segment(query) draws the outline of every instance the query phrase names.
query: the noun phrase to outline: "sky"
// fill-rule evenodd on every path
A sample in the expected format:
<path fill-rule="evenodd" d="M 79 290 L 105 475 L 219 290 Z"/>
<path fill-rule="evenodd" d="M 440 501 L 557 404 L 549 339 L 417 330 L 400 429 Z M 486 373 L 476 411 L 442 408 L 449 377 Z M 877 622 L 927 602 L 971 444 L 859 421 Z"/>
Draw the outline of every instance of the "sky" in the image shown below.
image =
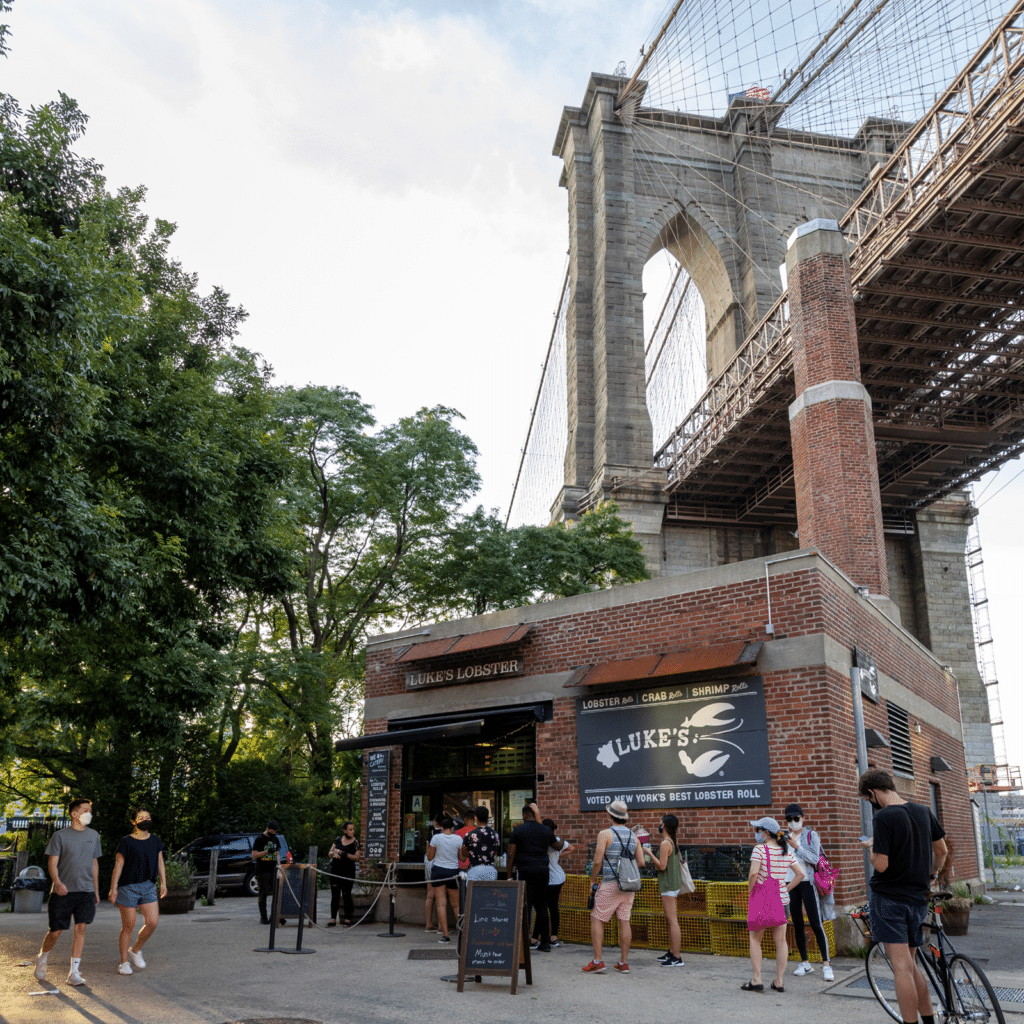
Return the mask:
<path fill-rule="evenodd" d="M 67 92 L 91 118 L 80 151 L 104 164 L 109 187 L 146 185 L 148 213 L 179 225 L 171 251 L 206 289 L 218 284 L 250 312 L 239 343 L 264 355 L 282 384 L 346 386 L 372 404 L 382 424 L 437 403 L 458 409 L 480 452 L 484 507 L 506 511 L 556 307 L 567 251 L 566 192 L 558 187 L 561 165 L 551 152 L 562 108 L 580 104 L 591 71 L 611 72 L 621 60 L 631 67 L 664 18 L 666 0 L 495 0 L 355 3 L 338 0 L 182 0 L 172 5 L 146 0 L 14 0 L 10 57 L 0 64 L 0 88 L 28 108 Z M 1019 508 L 1024 497 L 1024 466 L 1016 461 L 979 487 L 980 527 L 1010 764 L 1024 765 L 1024 669 L 1012 658 L 1024 567 Z"/>

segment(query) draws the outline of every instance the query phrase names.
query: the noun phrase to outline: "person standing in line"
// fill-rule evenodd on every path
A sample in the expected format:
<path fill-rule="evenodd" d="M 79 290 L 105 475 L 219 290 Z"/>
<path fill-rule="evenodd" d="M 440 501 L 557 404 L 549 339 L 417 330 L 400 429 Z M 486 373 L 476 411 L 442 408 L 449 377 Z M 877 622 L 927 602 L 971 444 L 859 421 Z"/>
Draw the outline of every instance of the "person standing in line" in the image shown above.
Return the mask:
<path fill-rule="evenodd" d="M 441 910 L 447 916 L 447 906 L 436 899 L 438 891 L 431 885 L 432 865 L 429 850 L 429 844 L 433 836 L 442 832 L 441 824 L 444 814 L 440 812 L 435 816 L 430 829 L 430 836 L 428 840 L 428 848 L 425 852 L 424 865 L 426 887 L 425 908 L 425 932 L 435 931 L 439 934 L 445 934 L 441 931 L 440 920 Z M 431 926 L 432 908 L 438 920 L 436 929 Z"/>
<path fill-rule="evenodd" d="M 475 808 L 474 813 L 471 817 L 471 821 L 467 822 L 460 817 L 453 818 L 453 834 L 463 838 L 463 846 L 459 860 L 459 869 L 464 872 L 468 871 L 470 864 L 466 852 L 465 837 L 476 827 L 475 822 Z"/>
<path fill-rule="evenodd" d="M 538 944 L 534 948 L 540 952 L 551 952 L 551 944 L 547 894 L 549 874 L 548 849 L 562 849 L 564 841 L 556 839 L 553 831 L 538 820 L 539 815 L 536 803 L 525 805 L 522 811 L 522 823 L 514 828 L 510 836 L 508 855 L 508 872 L 510 879 L 515 871 L 517 879 L 526 882 L 527 915 L 531 908 L 536 912 L 539 931 Z"/>
<path fill-rule="evenodd" d="M 828 942 L 822 925 L 822 921 L 835 919 L 834 892 L 822 897 L 812 879 L 822 855 L 820 838 L 816 832 L 805 825 L 803 811 L 799 804 L 791 803 L 785 808 L 785 819 L 789 828 L 788 845 L 804 872 L 805 878 L 791 890 L 791 918 L 802 963 L 792 972 L 798 977 L 813 973 L 813 968 L 808 959 L 808 950 L 802 909 L 806 908 L 807 919 L 814 934 L 822 959 L 823 980 L 834 981 L 834 974 L 830 964 Z"/>
<path fill-rule="evenodd" d="M 790 904 L 790 891 L 804 879 L 803 871 L 790 850 L 783 831 L 775 819 L 767 816 L 750 823 L 754 830 L 755 845 L 751 857 L 748 886 L 752 890 L 756 881 L 778 884 L 783 911 Z M 776 977 L 769 987 L 776 992 L 784 992 L 784 973 L 788 957 L 788 945 L 786 939 L 787 922 L 784 915 L 782 922 L 771 927 L 776 951 Z M 761 975 L 763 958 L 761 942 L 765 928 L 749 930 L 749 945 L 753 979 L 740 987 L 745 991 L 762 992 L 764 988 Z"/>
<path fill-rule="evenodd" d="M 122 924 L 119 939 L 119 975 L 131 975 L 134 969 L 144 969 L 147 965 L 140 950 L 152 935 L 159 922 L 158 899 L 167 895 L 164 855 L 165 846 L 154 833 L 155 826 L 149 811 L 139 806 L 133 811 L 130 820 L 133 826 L 133 832 L 120 840 L 115 852 L 115 860 L 108 900 L 119 908 Z M 131 940 L 138 912 L 142 913 L 143 923 L 134 945 Z M 159 893 L 156 887 L 159 878 Z"/>
<path fill-rule="evenodd" d="M 635 892 L 623 892 L 618 885 L 618 865 L 622 858 L 634 858 L 639 869 L 644 868 L 644 854 L 637 839 L 626 825 L 629 817 L 627 805 L 622 800 L 614 800 L 605 807 L 610 820 L 610 826 L 599 832 L 591 874 L 591 883 L 594 900 L 591 916 L 593 959 L 581 969 L 587 973 L 605 973 L 605 965 L 602 958 L 604 926 L 614 915 L 618 917 L 620 937 L 620 960 L 613 966 L 618 973 L 629 974 L 628 957 L 632 939 L 630 921 Z"/>
<path fill-rule="evenodd" d="M 430 885 L 436 889 L 447 889 L 448 897 L 457 921 L 459 917 L 458 860 L 463 841 L 462 837 L 453 834 L 453 820 L 446 816 L 441 819 L 442 831 L 431 838 L 427 853 L 432 865 Z M 443 944 L 449 942 L 447 909 L 441 892 L 436 895 L 438 919 L 441 926 L 442 936 L 438 941 Z"/>
<path fill-rule="evenodd" d="M 559 906 L 560 894 L 566 879 L 566 874 L 559 862 L 560 856 L 574 847 L 567 841 L 563 841 L 561 848 L 549 848 L 547 852 L 549 867 L 547 895 L 547 904 L 550 928 L 550 943 L 552 947 L 559 946 L 558 933 L 560 923 Z M 557 835 L 557 826 L 552 819 L 546 818 L 541 823 L 553 832 L 557 841 L 561 839 Z M 531 947 L 538 945 L 540 940 L 539 918 L 535 924 L 533 935 L 535 942 Z"/>
<path fill-rule="evenodd" d="M 656 853 L 652 850 L 649 854 L 658 871 L 658 885 L 669 932 L 669 950 L 658 959 L 663 967 L 681 967 L 685 965 L 680 955 L 681 936 L 676 900 L 682 888 L 682 874 L 677 842 L 678 818 L 670 813 L 662 817 L 658 831 L 663 837 Z"/>
<path fill-rule="evenodd" d="M 498 876 L 496 861 L 501 849 L 500 837 L 496 831 L 488 825 L 490 813 L 486 805 L 482 805 L 475 808 L 474 812 L 476 827 L 464 836 L 464 847 L 469 863 L 467 881 L 494 881 Z"/>
<path fill-rule="evenodd" d="M 66 982 L 74 987 L 87 984 L 80 971 L 86 928 L 94 920 L 96 906 L 100 903 L 98 858 L 102 855 L 100 834 L 88 827 L 93 817 L 91 799 L 79 798 L 69 804 L 70 826 L 57 830 L 50 838 L 45 849 L 48 872 L 53 883 L 47 909 L 49 927 L 36 958 L 34 974 L 39 981 L 45 981 L 49 954 L 63 931 L 70 927 L 72 917 L 75 921 L 69 973 Z"/>
<path fill-rule="evenodd" d="M 269 924 L 267 905 L 268 896 L 272 895 L 274 882 L 280 863 L 280 854 L 281 844 L 277 837 L 279 827 L 276 820 L 270 820 L 264 832 L 254 840 L 251 857 L 256 864 L 256 877 L 258 885 L 258 907 L 261 924 Z"/>
<path fill-rule="evenodd" d="M 893 971 L 897 999 L 903 1021 L 907 1024 L 934 1024 L 934 1017 L 928 982 L 917 963 L 916 951 L 924 942 L 923 925 L 928 913 L 928 899 L 931 885 L 943 868 L 947 855 L 944 830 L 929 808 L 909 801 L 898 794 L 892 775 L 881 769 L 871 769 L 860 776 L 857 793 L 874 808 L 873 826 L 874 838 L 863 843 L 868 850 L 874 873 L 870 880 L 869 911 L 872 937 L 883 944 Z"/>
<path fill-rule="evenodd" d="M 336 838 L 329 851 L 331 896 L 330 917 L 326 927 L 336 926 L 340 901 L 343 905 L 344 917 L 343 922 L 346 927 L 351 926 L 354 909 L 351 893 L 354 883 L 357 862 L 361 855 L 359 842 L 355 835 L 354 822 L 348 821 L 343 824 L 342 835 Z"/>

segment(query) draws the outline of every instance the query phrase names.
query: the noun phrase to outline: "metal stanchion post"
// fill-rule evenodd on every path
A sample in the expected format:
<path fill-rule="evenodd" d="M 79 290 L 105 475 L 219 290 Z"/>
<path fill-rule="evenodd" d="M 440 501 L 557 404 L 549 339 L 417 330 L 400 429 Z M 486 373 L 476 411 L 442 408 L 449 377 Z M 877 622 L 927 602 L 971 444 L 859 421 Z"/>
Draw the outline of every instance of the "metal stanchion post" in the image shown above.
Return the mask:
<path fill-rule="evenodd" d="M 307 954 L 316 953 L 314 949 L 302 949 L 302 940 L 306 910 L 306 896 L 308 889 L 308 880 L 309 870 L 308 866 L 302 869 L 302 882 L 300 887 L 299 906 L 299 919 L 296 946 L 295 950 L 283 949 L 277 950 L 284 954 Z"/>
<path fill-rule="evenodd" d="M 275 951 L 275 941 L 278 913 L 280 882 L 280 868 L 278 868 L 278 872 L 275 878 L 271 902 L 270 935 L 268 947 L 257 947 L 253 951 L 264 952 L 271 952 Z"/>
<path fill-rule="evenodd" d="M 399 937 L 404 937 L 406 933 L 395 932 L 395 918 L 396 888 L 394 884 L 393 866 L 389 865 L 387 877 L 387 881 L 389 886 L 389 928 L 388 932 L 382 933 L 378 933 L 378 937 L 394 938 Z"/>

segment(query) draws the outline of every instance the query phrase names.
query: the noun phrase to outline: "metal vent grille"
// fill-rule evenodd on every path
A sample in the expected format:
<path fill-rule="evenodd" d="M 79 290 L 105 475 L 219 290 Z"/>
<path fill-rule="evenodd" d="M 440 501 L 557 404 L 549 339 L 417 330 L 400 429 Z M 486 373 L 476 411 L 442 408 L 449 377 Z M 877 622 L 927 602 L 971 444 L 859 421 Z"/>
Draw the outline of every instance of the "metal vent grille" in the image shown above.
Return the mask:
<path fill-rule="evenodd" d="M 910 738 L 909 717 L 908 712 L 891 702 L 887 702 L 889 733 L 893 768 L 896 772 L 910 776 L 914 776 L 913 756 Z"/>

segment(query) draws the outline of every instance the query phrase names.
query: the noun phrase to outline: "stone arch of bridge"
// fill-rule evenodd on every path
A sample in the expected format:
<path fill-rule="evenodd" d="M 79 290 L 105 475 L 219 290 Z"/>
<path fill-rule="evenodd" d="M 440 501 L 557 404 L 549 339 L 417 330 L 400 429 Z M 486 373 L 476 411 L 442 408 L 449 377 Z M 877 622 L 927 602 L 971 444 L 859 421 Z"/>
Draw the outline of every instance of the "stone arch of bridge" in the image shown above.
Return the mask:
<path fill-rule="evenodd" d="M 706 358 L 709 380 L 723 370 L 748 333 L 752 325 L 740 297 L 740 284 L 734 277 L 743 260 L 735 239 L 695 201 L 675 199 L 661 204 L 646 217 L 646 225 L 639 233 L 637 249 L 646 262 L 664 249 L 677 259 L 691 278 L 704 303 Z"/>

